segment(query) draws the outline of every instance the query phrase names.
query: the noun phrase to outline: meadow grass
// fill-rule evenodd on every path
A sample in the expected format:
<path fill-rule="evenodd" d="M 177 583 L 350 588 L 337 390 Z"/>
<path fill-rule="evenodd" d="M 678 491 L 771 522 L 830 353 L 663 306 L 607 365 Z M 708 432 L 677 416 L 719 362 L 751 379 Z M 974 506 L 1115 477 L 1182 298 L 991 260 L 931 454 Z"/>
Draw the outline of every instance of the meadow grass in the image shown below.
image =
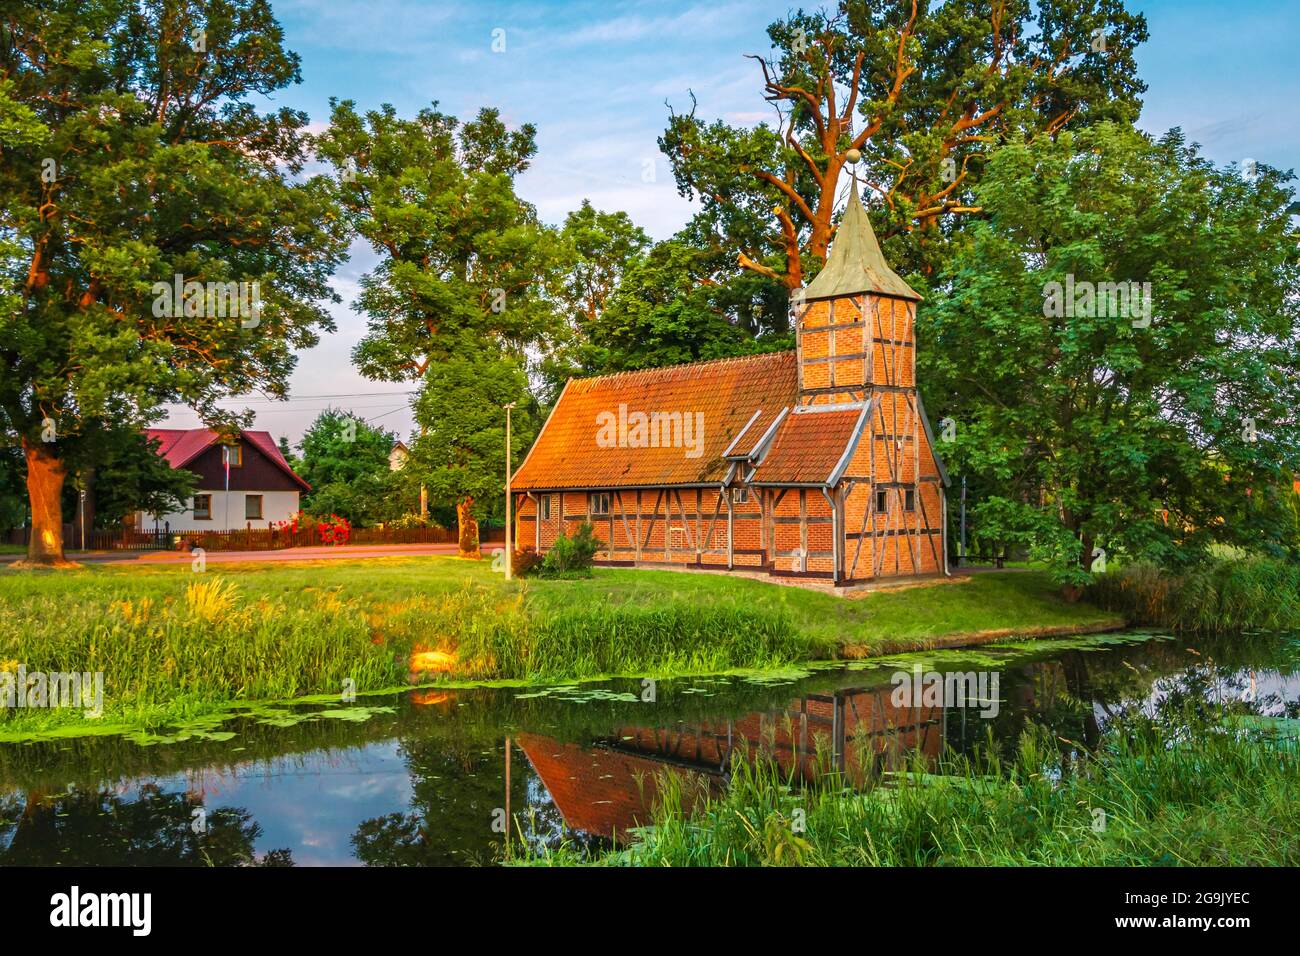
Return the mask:
<path fill-rule="evenodd" d="M 860 792 L 847 790 L 833 773 L 803 786 L 764 756 L 736 756 L 726 792 L 712 797 L 689 778 L 663 773 L 650 825 L 639 830 L 628 847 L 591 855 L 569 843 L 555 850 L 534 848 L 520 862 L 542 865 L 737 866 L 807 865 L 820 866 L 1149 866 L 1153 865 L 1218 866 L 1295 865 L 1300 862 L 1300 807 L 1292 797 L 1300 783 L 1300 759 L 1293 745 L 1205 725 L 1193 734 L 1144 721 L 1113 732 L 1095 755 L 1061 754 L 1058 743 L 1043 729 L 1025 735 L 1013 759 L 946 756 L 934 774 L 919 760 L 909 771 L 885 775 Z"/>
<path fill-rule="evenodd" d="M 123 724 L 147 727 L 200 715 L 235 703 L 340 694 L 347 685 L 359 693 L 410 685 L 410 657 L 421 651 L 440 651 L 456 661 L 450 671 L 421 674 L 417 682 L 458 679 L 543 681 L 625 674 L 655 676 L 781 666 L 795 661 L 836 657 L 842 646 L 924 646 L 935 638 L 987 629 L 1035 630 L 1044 626 L 1104 624 L 1110 616 L 1092 607 L 1059 601 L 1045 576 L 1034 573 L 983 574 L 966 583 L 873 594 L 858 600 L 749 579 L 642 569 L 597 569 L 588 578 L 505 582 L 488 563 L 434 556 L 307 563 L 216 565 L 199 575 L 182 566 L 101 565 L 60 572 L 0 571 L 0 671 L 104 673 L 105 717 L 88 721 L 80 711 L 19 709 L 0 712 L 0 740 L 65 726 L 107 731 Z"/>

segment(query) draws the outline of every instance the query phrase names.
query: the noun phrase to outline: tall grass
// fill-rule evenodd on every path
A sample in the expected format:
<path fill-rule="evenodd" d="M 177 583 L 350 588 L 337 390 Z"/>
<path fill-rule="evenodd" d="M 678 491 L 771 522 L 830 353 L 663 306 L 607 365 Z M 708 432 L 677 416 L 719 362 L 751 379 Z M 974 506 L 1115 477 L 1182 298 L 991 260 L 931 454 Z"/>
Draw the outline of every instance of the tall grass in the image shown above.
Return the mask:
<path fill-rule="evenodd" d="M 1255 737 L 1207 728 L 1193 736 L 1146 722 L 1117 735 L 1097 755 L 1080 761 L 1077 754 L 1062 756 L 1046 732 L 1029 733 L 1012 759 L 945 757 L 935 775 L 919 762 L 907 773 L 890 774 L 860 794 L 846 791 L 834 774 L 802 788 L 770 759 L 736 757 L 726 793 L 697 801 L 693 813 L 683 812 L 683 795 L 699 792 L 680 778 L 665 775 L 652 821 L 629 847 L 590 859 L 570 848 L 533 850 L 529 862 L 555 865 L 740 866 L 801 865 L 909 866 L 916 865 L 1012 866 L 1293 865 L 1300 863 L 1300 805 L 1292 798 L 1300 781 L 1300 764 L 1295 751 Z"/>
<path fill-rule="evenodd" d="M 701 606 L 682 602 L 669 602 L 656 607 L 625 605 L 584 605 L 549 614 L 525 614 L 521 610 L 463 630 L 458 649 L 462 671 L 466 676 L 550 679 L 577 675 L 706 672 L 741 667 L 777 666 L 807 658 L 811 640 L 798 632 L 785 613 L 736 605 Z"/>
<path fill-rule="evenodd" d="M 357 689 L 391 686 L 406 680 L 405 662 L 384 642 L 375 642 L 364 611 L 327 591 L 293 603 L 282 600 L 246 600 L 230 581 L 217 578 L 190 584 L 180 596 L 161 601 L 149 597 L 117 600 L 106 605 L 61 602 L 45 597 L 0 607 L 0 668 L 12 671 L 21 663 L 28 672 L 104 672 L 105 712 L 109 717 L 147 719 L 166 710 L 171 716 L 192 713 L 204 703 L 283 698 L 322 693 L 342 693 L 349 678 Z M 81 716 L 79 712 L 16 710 L 0 712 L 0 729 L 12 729 L 16 723 L 43 725 Z"/>
<path fill-rule="evenodd" d="M 1090 599 L 1104 608 L 1121 612 L 1134 625 L 1165 627 L 1184 632 L 1219 633 L 1244 630 L 1291 630 L 1300 628 L 1300 565 L 1268 557 L 1212 560 L 1180 572 L 1167 571 L 1147 562 L 1138 562 L 1100 576 L 1089 590 Z"/>
<path fill-rule="evenodd" d="M 528 607 L 525 592 L 506 593 L 477 585 L 385 602 L 349 598 L 337 589 L 314 589 L 291 595 L 253 597 L 227 578 L 214 576 L 159 595 L 125 593 L 117 598 L 77 601 L 36 594 L 0 606 L 0 671 L 104 673 L 106 721 L 148 726 L 196 715 L 230 703 L 371 691 L 438 679 L 570 679 L 617 673 L 662 674 L 779 665 L 808 657 L 808 642 L 783 613 L 727 604 L 705 607 L 673 602 L 658 607 L 583 604 L 555 613 Z M 80 709 L 0 709 L 0 734 L 35 732 L 87 719 Z M 412 675 L 412 654 L 440 650 L 452 663 L 449 671 Z"/>

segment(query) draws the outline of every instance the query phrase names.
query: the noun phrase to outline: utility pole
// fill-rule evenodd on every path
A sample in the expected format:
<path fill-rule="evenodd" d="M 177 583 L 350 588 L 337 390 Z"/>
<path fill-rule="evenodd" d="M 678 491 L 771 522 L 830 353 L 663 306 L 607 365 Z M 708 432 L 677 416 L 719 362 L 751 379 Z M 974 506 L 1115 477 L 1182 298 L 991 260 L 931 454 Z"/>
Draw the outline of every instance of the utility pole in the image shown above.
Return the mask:
<path fill-rule="evenodd" d="M 511 411 L 516 405 L 515 401 L 502 406 L 506 412 L 506 420 L 505 467 L 506 471 L 505 488 L 506 501 L 505 542 L 505 579 L 508 581 L 512 579 L 513 552 L 512 547 L 512 501 L 511 486 L 512 476 L 511 447 Z"/>
<path fill-rule="evenodd" d="M 428 502 L 427 487 L 422 480 L 419 491 L 420 499 L 419 505 L 421 518 L 427 518 L 428 508 Z M 421 424 L 420 433 L 422 439 L 426 433 L 426 427 Z"/>
<path fill-rule="evenodd" d="M 966 476 L 963 475 L 962 480 L 960 522 L 960 547 L 958 563 L 959 566 L 965 566 L 966 562 L 967 543 L 966 540 L 966 513 L 967 487 Z"/>

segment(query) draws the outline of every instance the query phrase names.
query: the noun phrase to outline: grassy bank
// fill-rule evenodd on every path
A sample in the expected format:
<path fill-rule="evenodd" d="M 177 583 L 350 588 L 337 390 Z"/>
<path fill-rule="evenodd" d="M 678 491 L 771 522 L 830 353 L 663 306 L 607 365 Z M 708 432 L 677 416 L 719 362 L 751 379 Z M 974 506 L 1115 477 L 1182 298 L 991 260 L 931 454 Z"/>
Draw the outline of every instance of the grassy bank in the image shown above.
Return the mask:
<path fill-rule="evenodd" d="M 1133 625 L 1162 627 L 1189 633 L 1222 633 L 1249 630 L 1287 631 L 1300 629 L 1300 565 L 1275 559 L 1248 557 L 1209 561 L 1176 574 L 1148 563 L 1134 563 L 1099 577 L 1089 590 L 1089 598 L 1099 606 L 1122 614 Z"/>
<path fill-rule="evenodd" d="M 0 671 L 104 673 L 104 714 L 94 720 L 70 709 L 15 709 L 0 713 L 0 741 L 60 728 L 105 731 L 193 718 L 234 703 L 377 690 L 440 680 L 554 680 L 616 674 L 653 675 L 767 667 L 837 656 L 846 644 L 863 651 L 929 646 L 942 638 L 996 628 L 1031 633 L 1044 627 L 1103 625 L 1110 617 L 1093 607 L 1061 603 L 1045 577 L 1031 573 L 985 574 L 965 583 L 869 595 L 857 600 L 749 579 L 652 570 L 598 569 L 590 578 L 506 583 L 487 563 L 430 557 L 302 564 L 223 565 L 196 576 L 188 567 L 101 566 L 56 573 L 0 571 Z M 435 669 L 412 677 L 412 660 Z"/>
<path fill-rule="evenodd" d="M 1146 866 L 1157 865 L 1224 866 L 1295 865 L 1300 862 L 1300 807 L 1292 797 L 1300 783 L 1300 763 L 1293 743 L 1227 732 L 1223 726 L 1204 728 L 1190 735 L 1145 722 L 1113 736 L 1098 754 L 1080 761 L 1077 752 L 1063 758 L 1051 736 L 1026 737 L 1013 764 L 949 758 L 936 776 L 919 763 L 911 773 L 892 774 L 860 793 L 844 792 L 833 775 L 812 786 L 801 787 L 766 760 L 736 760 L 727 793 L 714 799 L 700 798 L 691 814 L 682 809 L 692 787 L 674 776 L 663 779 L 651 827 L 643 829 L 630 847 L 590 858 L 569 846 L 523 861 L 547 865 L 741 866 L 799 865 L 912 866 Z"/>

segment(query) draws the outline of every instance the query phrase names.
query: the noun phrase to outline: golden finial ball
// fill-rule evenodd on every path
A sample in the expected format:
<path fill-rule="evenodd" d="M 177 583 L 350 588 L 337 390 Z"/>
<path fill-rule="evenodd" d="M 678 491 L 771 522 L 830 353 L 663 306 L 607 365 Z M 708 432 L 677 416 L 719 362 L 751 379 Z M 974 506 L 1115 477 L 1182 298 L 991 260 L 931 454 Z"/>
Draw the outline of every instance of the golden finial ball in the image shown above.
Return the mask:
<path fill-rule="evenodd" d="M 845 157 L 848 163 L 855 164 L 859 162 L 861 158 L 861 153 L 857 148 L 852 148 L 846 152 Z"/>

